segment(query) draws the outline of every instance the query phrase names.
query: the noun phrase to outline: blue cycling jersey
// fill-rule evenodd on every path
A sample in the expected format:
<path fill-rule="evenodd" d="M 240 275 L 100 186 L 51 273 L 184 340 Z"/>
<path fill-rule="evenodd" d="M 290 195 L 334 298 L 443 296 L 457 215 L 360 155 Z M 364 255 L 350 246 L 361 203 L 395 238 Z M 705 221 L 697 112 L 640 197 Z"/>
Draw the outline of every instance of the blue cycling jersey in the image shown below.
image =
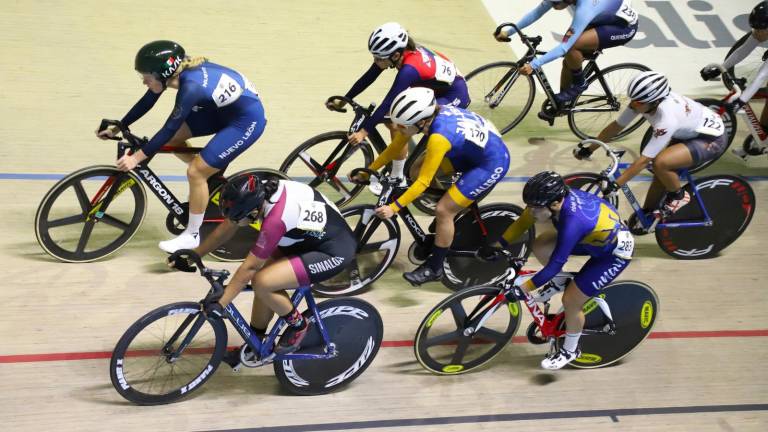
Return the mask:
<path fill-rule="evenodd" d="M 638 14 L 631 8 L 630 0 L 577 0 L 576 4 L 569 6 L 575 9 L 573 19 L 569 30 L 572 35 L 566 36 L 560 44 L 542 56 L 535 59 L 531 62 L 531 67 L 538 69 L 543 65 L 563 56 L 568 52 L 588 26 L 617 25 L 633 25 L 638 21 Z M 521 30 L 535 22 L 552 8 L 553 4 L 548 1 L 542 1 L 537 7 L 525 15 L 517 24 Z M 511 30 L 509 34 L 510 36 L 516 32 Z"/>
<path fill-rule="evenodd" d="M 445 155 L 451 163 L 455 170 L 463 172 L 473 168 L 495 163 L 497 160 L 508 159 L 507 149 L 496 128 L 489 122 L 479 115 L 468 110 L 449 106 L 441 106 L 439 112 L 430 127 L 429 134 L 439 134 L 445 137 L 451 145 L 450 149 Z"/>
<path fill-rule="evenodd" d="M 157 132 L 142 150 L 149 157 L 172 138 L 193 111 L 198 118 L 220 125 L 234 125 L 243 128 L 248 128 L 254 118 L 263 119 L 263 112 L 258 95 L 252 83 L 235 70 L 209 62 L 204 62 L 198 67 L 183 70 L 179 76 L 179 85 L 174 109 L 161 130 Z M 153 107 L 160 95 L 148 91 L 127 114 L 122 120 L 124 125 L 128 126 L 140 118 Z"/>

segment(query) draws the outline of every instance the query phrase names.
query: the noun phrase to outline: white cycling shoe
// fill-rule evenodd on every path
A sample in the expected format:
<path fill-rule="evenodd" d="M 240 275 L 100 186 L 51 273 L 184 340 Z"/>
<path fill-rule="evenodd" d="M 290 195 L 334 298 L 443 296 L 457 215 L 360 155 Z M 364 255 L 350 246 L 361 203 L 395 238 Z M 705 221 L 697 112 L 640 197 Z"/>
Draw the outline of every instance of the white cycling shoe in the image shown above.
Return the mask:
<path fill-rule="evenodd" d="M 562 368 L 569 363 L 579 357 L 581 353 L 581 349 L 578 349 L 574 352 L 568 351 L 561 347 L 554 355 L 549 355 L 541 361 L 541 368 L 549 370 L 558 370 Z"/>
<path fill-rule="evenodd" d="M 176 238 L 159 242 L 159 248 L 164 251 L 170 254 L 182 249 L 193 249 L 199 246 L 200 242 L 200 237 L 199 233 L 189 233 L 185 231 Z"/>

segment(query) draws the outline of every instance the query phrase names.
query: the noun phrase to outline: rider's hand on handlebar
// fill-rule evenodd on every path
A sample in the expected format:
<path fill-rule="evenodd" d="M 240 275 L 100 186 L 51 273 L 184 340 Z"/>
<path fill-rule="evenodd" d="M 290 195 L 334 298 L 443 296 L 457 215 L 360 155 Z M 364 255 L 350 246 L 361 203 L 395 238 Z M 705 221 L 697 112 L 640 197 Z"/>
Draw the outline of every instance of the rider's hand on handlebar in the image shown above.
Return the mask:
<path fill-rule="evenodd" d="M 366 172 L 362 171 L 353 176 L 351 171 L 348 175 L 348 177 L 352 183 L 361 184 L 367 183 L 370 179 L 370 175 Z"/>
<path fill-rule="evenodd" d="M 368 135 L 368 132 L 363 129 L 353 133 L 348 136 L 348 142 L 353 145 L 357 145 L 361 143 L 365 140 Z"/>
<path fill-rule="evenodd" d="M 187 255 L 178 251 L 170 255 L 167 259 L 167 265 L 172 268 L 185 272 L 196 272 L 197 268 Z"/>
<path fill-rule="evenodd" d="M 605 179 L 602 188 L 602 192 L 604 197 L 606 198 L 613 195 L 617 194 L 617 191 L 622 187 L 614 181 L 609 179 Z"/>
<path fill-rule="evenodd" d="M 735 113 L 739 111 L 747 102 L 742 101 L 740 98 L 740 93 L 737 93 L 728 98 L 725 103 L 725 107 L 728 112 Z"/>
<path fill-rule="evenodd" d="M 223 319 L 225 315 L 223 306 L 217 301 L 213 301 L 215 302 L 205 303 L 206 302 L 201 303 L 201 309 L 207 318 L 214 318 Z"/>
<path fill-rule="evenodd" d="M 329 98 L 325 103 L 326 108 L 333 111 L 341 111 L 346 106 L 346 102 L 340 99 L 335 99 Z"/>
<path fill-rule="evenodd" d="M 594 152 L 588 147 L 578 147 L 573 149 L 573 156 L 578 160 L 589 160 Z"/>
<path fill-rule="evenodd" d="M 383 205 L 385 206 L 377 207 L 375 210 L 376 215 L 381 219 L 388 219 L 392 217 L 395 213 L 389 205 Z"/>
<path fill-rule="evenodd" d="M 710 81 L 715 79 L 721 74 L 721 70 L 716 66 L 712 65 L 708 65 L 701 69 L 700 74 L 704 81 Z"/>
<path fill-rule="evenodd" d="M 511 40 L 510 36 L 508 31 L 504 30 L 500 30 L 498 33 L 494 33 L 494 36 L 497 41 L 502 42 L 510 42 Z"/>
<path fill-rule="evenodd" d="M 107 128 L 101 131 L 95 131 L 96 135 L 99 139 L 106 140 L 113 138 L 119 133 L 119 129 L 118 128 L 113 126 L 114 127 Z"/>
<path fill-rule="evenodd" d="M 524 75 L 530 75 L 533 73 L 533 69 L 531 65 L 528 63 L 526 63 L 518 69 L 519 72 Z"/>

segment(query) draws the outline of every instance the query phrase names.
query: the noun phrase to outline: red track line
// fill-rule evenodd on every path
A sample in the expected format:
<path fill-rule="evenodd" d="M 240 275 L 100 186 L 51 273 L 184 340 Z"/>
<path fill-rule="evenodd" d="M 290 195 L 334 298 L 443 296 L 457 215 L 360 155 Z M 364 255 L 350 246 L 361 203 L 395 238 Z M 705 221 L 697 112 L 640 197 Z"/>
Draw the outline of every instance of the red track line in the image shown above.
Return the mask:
<path fill-rule="evenodd" d="M 31 354 L 7 355 L 0 355 L 0 364 L 7 363 L 16 363 L 83 360 L 104 359 L 109 359 L 111 356 L 111 352 L 72 352 L 70 353 L 53 353 Z M 753 337 L 768 337 L 768 329 L 758 329 L 754 330 L 726 330 L 704 331 L 674 331 L 654 332 L 648 337 L 652 339 L 679 339 L 712 338 Z M 413 340 L 395 340 L 393 341 L 383 341 L 381 346 L 389 348 L 408 347 L 413 346 Z M 526 337 L 522 336 L 515 336 L 512 341 L 514 343 L 522 343 L 527 341 Z M 136 352 L 133 354 L 144 355 L 149 355 L 149 353 L 141 352 Z"/>

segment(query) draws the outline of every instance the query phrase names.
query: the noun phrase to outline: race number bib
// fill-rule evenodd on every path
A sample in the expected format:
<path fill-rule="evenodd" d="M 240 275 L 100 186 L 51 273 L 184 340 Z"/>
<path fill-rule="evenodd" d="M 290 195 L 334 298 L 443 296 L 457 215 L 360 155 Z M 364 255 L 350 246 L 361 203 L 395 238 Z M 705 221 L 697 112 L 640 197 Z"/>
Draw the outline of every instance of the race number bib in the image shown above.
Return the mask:
<path fill-rule="evenodd" d="M 326 207 L 324 203 L 315 201 L 310 201 L 308 202 L 304 202 L 300 204 L 300 214 L 297 228 L 307 231 L 323 231 L 325 227 L 327 219 L 326 211 Z"/>
<path fill-rule="evenodd" d="M 482 148 L 486 146 L 490 136 L 490 130 L 484 125 L 478 122 L 468 118 L 463 118 L 458 120 L 457 125 L 457 132 L 464 134 L 465 140 L 469 141 Z"/>
<path fill-rule="evenodd" d="M 435 54 L 435 65 L 436 63 L 435 78 L 436 80 L 450 84 L 452 84 L 455 79 L 457 75 L 457 71 L 455 65 L 451 62 Z"/>
<path fill-rule="evenodd" d="M 721 117 L 706 107 L 702 110 L 702 122 L 698 128 L 696 128 L 696 132 L 711 136 L 720 136 L 726 131 Z"/>
<path fill-rule="evenodd" d="M 244 91 L 240 84 L 230 76 L 225 73 L 223 73 L 212 95 L 215 103 L 219 107 L 224 107 L 236 101 Z"/>
<path fill-rule="evenodd" d="M 634 239 L 632 235 L 629 231 L 624 231 L 622 230 L 618 232 L 617 239 L 617 244 L 613 252 L 613 255 L 626 260 L 631 260 L 632 258 L 634 247 Z"/>
<path fill-rule="evenodd" d="M 635 24 L 638 20 L 638 15 L 636 11 L 632 8 L 631 4 L 631 0 L 624 0 L 615 15 L 626 21 L 630 25 Z"/>

